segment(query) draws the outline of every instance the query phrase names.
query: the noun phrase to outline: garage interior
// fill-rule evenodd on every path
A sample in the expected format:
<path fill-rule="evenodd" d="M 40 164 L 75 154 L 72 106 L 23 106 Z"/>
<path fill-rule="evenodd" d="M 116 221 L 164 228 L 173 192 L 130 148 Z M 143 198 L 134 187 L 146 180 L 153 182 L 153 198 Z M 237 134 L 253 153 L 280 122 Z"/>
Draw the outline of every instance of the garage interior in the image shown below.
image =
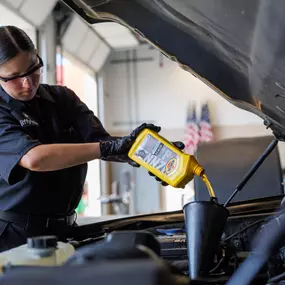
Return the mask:
<path fill-rule="evenodd" d="M 182 68 L 144 38 L 118 23 L 108 22 L 90 25 L 60 0 L 0 0 L 0 26 L 11 25 L 18 26 L 28 34 L 36 45 L 39 54 L 45 63 L 41 80 L 45 84 L 66 86 L 74 91 L 79 97 L 95 114 L 109 133 L 119 137 L 127 135 L 142 123 L 150 123 L 161 126 L 161 135 L 170 141 L 181 141 L 189 145 L 189 128 L 197 127 L 198 142 L 190 138 L 195 145 L 188 153 L 195 155 L 200 163 L 205 166 L 209 178 L 221 202 L 225 202 L 240 181 L 273 139 L 272 129 L 265 128 L 262 118 L 235 106 L 222 98 L 215 89 L 207 85 L 199 78 Z M 110 162 L 95 160 L 88 163 L 88 170 L 84 193 L 76 211 L 79 223 L 84 224 L 118 217 L 179 211 L 190 201 L 197 199 L 208 200 L 206 187 L 200 178 L 196 178 L 189 182 L 184 189 L 178 189 L 171 186 L 163 186 L 150 176 L 144 167 L 136 168 L 124 163 Z M 238 202 L 278 195 L 284 195 L 285 147 L 284 142 L 279 142 L 278 146 L 268 158 L 241 192 L 235 196 L 233 202 Z M 207 124 L 206 134 L 200 133 L 202 117 Z"/>
<path fill-rule="evenodd" d="M 156 124 L 162 127 L 161 134 L 169 140 L 179 140 L 185 142 L 185 134 L 187 130 L 187 117 L 189 110 L 194 108 L 197 113 L 197 125 L 201 114 L 201 108 L 204 103 L 208 104 L 210 122 L 215 142 L 229 139 L 271 136 L 272 132 L 264 128 L 262 119 L 227 102 L 213 90 L 191 74 L 185 71 L 145 40 L 117 23 L 100 23 L 91 27 L 83 20 L 60 1 L 22 0 L 18 1 L 2 0 L 0 8 L 1 25 L 14 25 L 23 28 L 36 44 L 40 54 L 46 63 L 42 78 L 42 83 L 63 85 L 72 89 L 99 118 L 105 127 L 112 135 L 119 136 L 125 135 L 142 123 L 147 122 Z M 140 214 L 180 210 L 183 206 L 183 197 L 192 197 L 194 189 L 194 181 L 190 182 L 185 189 L 174 189 L 170 186 L 162 187 L 148 176 L 147 171 L 115 163 L 94 161 L 89 163 L 88 177 L 86 183 L 87 194 L 83 197 L 82 204 L 84 208 L 80 214 L 85 217 L 96 217 L 104 215 L 113 215 Z M 285 166 L 285 147 L 281 142 L 278 147 L 282 170 Z M 241 200 L 249 198 L 245 193 Z"/>

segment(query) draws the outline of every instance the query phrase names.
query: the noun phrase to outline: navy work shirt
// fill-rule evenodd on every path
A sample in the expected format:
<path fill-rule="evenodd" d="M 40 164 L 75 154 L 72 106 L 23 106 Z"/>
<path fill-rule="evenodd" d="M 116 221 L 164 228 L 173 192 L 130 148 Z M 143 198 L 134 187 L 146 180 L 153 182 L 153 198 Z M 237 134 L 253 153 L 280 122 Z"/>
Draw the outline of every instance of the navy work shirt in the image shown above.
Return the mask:
<path fill-rule="evenodd" d="M 29 102 L 17 101 L 10 96 L 0 87 L 0 211 L 10 210 L 16 213 L 42 215 L 65 215 L 74 211 L 80 201 L 87 172 L 87 164 L 77 166 L 57 171 L 45 172 L 34 172 L 21 167 L 17 164 L 25 154 L 32 148 L 41 144 L 68 143 L 86 143 L 109 139 L 110 137 L 99 120 L 75 94 L 75 93 L 66 87 L 45 85 L 41 84 L 35 97 Z"/>

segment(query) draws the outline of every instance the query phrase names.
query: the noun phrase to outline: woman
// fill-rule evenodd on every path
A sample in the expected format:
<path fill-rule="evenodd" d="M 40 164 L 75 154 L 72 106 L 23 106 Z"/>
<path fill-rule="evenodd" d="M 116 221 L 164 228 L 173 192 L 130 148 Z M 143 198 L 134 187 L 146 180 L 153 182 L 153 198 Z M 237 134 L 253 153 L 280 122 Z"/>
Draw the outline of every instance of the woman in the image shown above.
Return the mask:
<path fill-rule="evenodd" d="M 43 63 L 36 51 L 34 44 L 24 31 L 14 26 L 2 26 L 0 32 L 0 163 L 0 252 L 25 243 L 27 237 L 32 236 L 52 234 L 57 235 L 59 239 L 65 240 L 70 230 L 75 224 L 75 210 L 81 198 L 87 170 L 87 162 L 97 159 L 126 162 L 134 166 L 138 166 L 135 162 L 130 160 L 127 154 L 137 135 L 146 127 L 158 132 L 161 128 L 150 124 L 144 124 L 137 128 L 128 136 L 120 138 L 111 137 L 103 127 L 101 123 L 73 91 L 65 87 L 40 84 L 40 79 Z M 176 143 L 178 147 L 183 148 L 183 143 Z"/>

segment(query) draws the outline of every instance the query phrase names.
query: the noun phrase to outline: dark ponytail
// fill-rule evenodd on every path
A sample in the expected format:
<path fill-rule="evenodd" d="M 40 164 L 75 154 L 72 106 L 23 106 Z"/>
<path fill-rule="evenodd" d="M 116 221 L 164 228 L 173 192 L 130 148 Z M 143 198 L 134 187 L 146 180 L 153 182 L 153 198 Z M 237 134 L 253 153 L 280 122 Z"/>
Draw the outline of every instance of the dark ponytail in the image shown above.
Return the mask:
<path fill-rule="evenodd" d="M 0 29 L 0 66 L 16 56 L 21 52 L 31 52 L 35 51 L 35 47 L 34 44 L 28 35 L 22 30 L 14 26 L 1 26 Z"/>

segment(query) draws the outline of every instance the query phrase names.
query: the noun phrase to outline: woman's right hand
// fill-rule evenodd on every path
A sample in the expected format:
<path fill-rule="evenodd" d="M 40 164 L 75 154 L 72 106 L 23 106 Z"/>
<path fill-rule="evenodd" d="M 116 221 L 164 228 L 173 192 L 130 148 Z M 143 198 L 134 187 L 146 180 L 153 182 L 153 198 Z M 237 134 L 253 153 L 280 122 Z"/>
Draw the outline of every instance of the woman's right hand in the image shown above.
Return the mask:
<path fill-rule="evenodd" d="M 135 141 L 138 135 L 145 129 L 149 129 L 158 132 L 162 129 L 161 128 L 152 124 L 147 124 L 145 123 L 134 129 L 130 135 L 115 139 L 116 140 L 102 141 L 100 143 L 101 159 L 104 160 L 111 160 L 123 162 L 126 162 L 135 167 L 139 167 L 139 164 L 138 164 L 129 158 L 128 153 L 130 149 Z"/>

